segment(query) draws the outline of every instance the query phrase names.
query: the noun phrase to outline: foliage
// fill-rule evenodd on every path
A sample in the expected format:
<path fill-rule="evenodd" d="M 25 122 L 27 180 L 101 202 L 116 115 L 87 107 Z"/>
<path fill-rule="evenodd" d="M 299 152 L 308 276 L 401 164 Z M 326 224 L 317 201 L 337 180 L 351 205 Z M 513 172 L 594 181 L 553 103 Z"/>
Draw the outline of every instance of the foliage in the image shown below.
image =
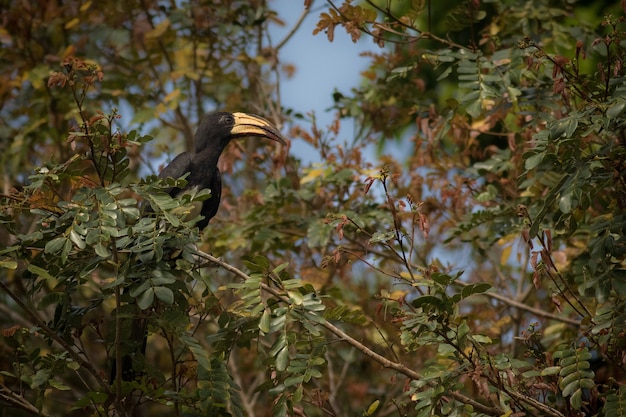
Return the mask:
<path fill-rule="evenodd" d="M 11 415 L 289 415 L 544 416 L 624 415 L 625 316 L 626 92 L 623 60 L 626 35 L 623 11 L 614 5 L 550 1 L 326 2 L 315 29 L 332 40 L 343 27 L 352 39 L 370 38 L 379 48 L 357 89 L 334 92 L 336 119 L 327 127 L 318 126 L 314 115 L 281 108 L 278 84 L 282 76 L 279 52 L 299 25 L 274 46 L 267 27 L 282 20 L 262 1 L 97 4 L 90 2 L 65 2 L 39 7 L 16 1 L 3 10 L 0 89 L 4 150 L 0 268 L 0 307 L 3 313 L 0 408 Z M 226 185 L 220 212 L 203 234 L 188 217 L 192 203 L 210 197 L 207 189 L 174 199 L 164 191 L 187 180 L 158 178 L 145 165 L 158 154 L 190 148 L 195 123 L 204 111 L 223 108 L 254 111 L 289 125 L 291 140 L 305 142 L 318 153 L 319 161 L 308 166 L 284 148 L 270 152 L 252 139 L 243 147 L 230 146 L 220 162 Z M 148 325 L 147 353 L 134 356 L 134 379 L 122 379 L 122 355 L 138 351 L 132 336 L 138 320 Z M 347 120 L 356 120 L 360 128 L 353 140 L 343 140 L 341 126 Z M 380 152 L 376 162 L 365 156 L 373 147 Z M 306 1 L 302 18 L 312 9 Z"/>

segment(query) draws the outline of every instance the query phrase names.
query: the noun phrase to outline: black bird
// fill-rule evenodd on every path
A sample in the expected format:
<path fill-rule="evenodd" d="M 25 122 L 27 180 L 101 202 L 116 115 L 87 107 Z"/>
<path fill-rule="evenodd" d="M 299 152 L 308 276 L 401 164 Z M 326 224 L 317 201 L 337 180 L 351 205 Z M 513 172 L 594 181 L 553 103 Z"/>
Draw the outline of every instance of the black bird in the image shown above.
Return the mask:
<path fill-rule="evenodd" d="M 209 188 L 211 192 L 211 197 L 203 202 L 198 214 L 204 217 L 196 224 L 201 230 L 205 228 L 218 211 L 221 197 L 221 175 L 217 165 L 220 155 L 231 140 L 244 137 L 264 137 L 278 142 L 284 145 L 286 142 L 280 133 L 271 123 L 259 116 L 243 113 L 214 112 L 207 115 L 203 118 L 195 134 L 195 148 L 194 153 L 185 152 L 179 155 L 159 173 L 159 178 L 171 177 L 177 179 L 188 173 L 187 184 L 184 189 L 174 188 L 168 192 L 173 198 L 185 190 Z"/>
<path fill-rule="evenodd" d="M 173 160 L 160 172 L 159 177 L 164 178 L 170 177 L 177 179 L 186 174 L 187 185 L 183 189 L 174 187 L 168 192 L 174 199 L 184 191 L 195 189 L 210 189 L 211 197 L 203 201 L 198 211 L 190 214 L 189 218 L 195 218 L 199 213 L 204 217 L 196 223 L 201 230 L 205 228 L 218 211 L 221 197 L 221 175 L 217 165 L 220 155 L 231 140 L 246 137 L 264 137 L 286 145 L 285 140 L 278 130 L 271 123 L 259 116 L 244 113 L 215 112 L 206 115 L 201 121 L 195 135 L 194 144 L 194 152 L 183 152 Z M 123 342 L 126 350 L 136 354 L 125 354 L 122 358 L 122 380 L 131 381 L 138 375 L 133 368 L 134 358 L 139 351 L 145 355 L 147 336 L 147 323 L 145 319 L 136 319 L 132 319 L 130 334 Z M 117 368 L 115 359 L 112 364 L 111 375 L 111 383 L 115 380 Z"/>

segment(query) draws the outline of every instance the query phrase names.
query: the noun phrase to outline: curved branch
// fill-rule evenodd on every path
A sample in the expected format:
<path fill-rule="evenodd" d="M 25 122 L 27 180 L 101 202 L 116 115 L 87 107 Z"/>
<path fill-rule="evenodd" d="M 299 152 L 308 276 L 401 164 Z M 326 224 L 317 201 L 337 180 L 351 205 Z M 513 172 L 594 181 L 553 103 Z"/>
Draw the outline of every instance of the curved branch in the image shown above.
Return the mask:
<path fill-rule="evenodd" d="M 535 308 L 513 299 L 494 292 L 484 292 L 482 295 L 499 301 L 511 307 L 529 312 L 537 316 L 561 322 L 576 327 L 580 327 L 581 324 L 579 320 L 574 319 L 567 317 L 565 317 L 536 308 Z M 455 284 L 462 286 L 473 285 L 470 283 L 464 282 L 460 280 L 454 280 Z"/>
<path fill-rule="evenodd" d="M 42 411 L 37 409 L 36 407 L 23 397 L 17 394 L 4 386 L 0 386 L 0 400 L 16 408 L 38 417 L 49 417 L 49 415 Z"/>
<path fill-rule="evenodd" d="M 423 378 L 420 374 L 400 363 L 392 361 L 374 351 L 362 343 L 350 336 L 328 321 L 323 320 L 321 325 L 340 339 L 354 347 L 368 357 L 377 362 L 386 368 L 392 369 L 414 380 L 420 380 Z M 498 407 L 490 407 L 480 403 L 458 392 L 449 392 L 449 396 L 462 403 L 471 405 L 477 410 L 490 415 L 497 416 L 502 415 L 503 411 Z M 222 260 L 206 253 L 198 251 L 198 255 L 211 263 L 218 265 L 244 279 L 251 279 L 246 273 Z M 261 288 L 283 302 L 290 303 L 288 299 L 276 289 L 271 287 L 265 283 L 261 283 Z"/>
<path fill-rule="evenodd" d="M 302 24 L 304 20 L 310 11 L 310 7 L 305 4 L 304 10 L 302 12 L 297 21 L 293 27 L 290 31 L 277 45 L 274 49 L 277 53 L 281 49 L 298 30 Z"/>
<path fill-rule="evenodd" d="M 355 348 L 368 357 L 380 364 L 384 367 L 393 370 L 414 380 L 419 380 L 423 379 L 422 375 L 399 362 L 395 362 L 377 353 L 362 343 L 352 337 L 331 323 L 322 319 L 320 324 L 337 337 Z M 562 413 L 535 399 L 506 387 L 501 388 L 509 396 L 534 408 L 548 416 L 557 417 L 565 417 Z M 456 391 L 452 391 L 447 395 L 464 404 L 471 405 L 474 409 L 489 415 L 496 416 L 501 416 L 504 412 L 499 406 L 491 407 L 483 404 Z M 245 280 L 250 279 L 249 275 L 237 268 L 220 259 L 198 250 L 197 255 L 211 263 L 220 266 Z M 265 283 L 261 283 L 261 288 L 282 302 L 289 304 L 289 299 L 282 294 L 276 289 L 271 287 Z"/>

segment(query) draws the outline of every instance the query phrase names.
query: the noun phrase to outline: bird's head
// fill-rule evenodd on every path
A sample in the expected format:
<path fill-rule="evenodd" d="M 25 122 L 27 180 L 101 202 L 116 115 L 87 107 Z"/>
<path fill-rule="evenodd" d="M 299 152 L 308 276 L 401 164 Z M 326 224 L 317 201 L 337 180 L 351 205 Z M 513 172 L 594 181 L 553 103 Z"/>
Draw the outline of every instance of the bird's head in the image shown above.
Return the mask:
<path fill-rule="evenodd" d="M 195 152 L 199 153 L 217 143 L 220 153 L 230 140 L 243 137 L 264 137 L 278 142 L 282 144 L 286 144 L 285 140 L 277 128 L 268 121 L 259 116 L 238 112 L 234 113 L 224 112 L 215 112 L 205 116 L 198 127 L 195 138 Z"/>

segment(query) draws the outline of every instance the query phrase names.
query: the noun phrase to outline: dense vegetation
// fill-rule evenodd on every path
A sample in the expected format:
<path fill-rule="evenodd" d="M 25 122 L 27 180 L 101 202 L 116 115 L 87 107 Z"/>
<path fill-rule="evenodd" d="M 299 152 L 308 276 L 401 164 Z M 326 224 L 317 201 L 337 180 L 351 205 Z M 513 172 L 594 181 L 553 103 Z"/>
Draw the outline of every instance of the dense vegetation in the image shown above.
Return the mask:
<path fill-rule="evenodd" d="M 318 19 L 315 34 L 332 40 L 341 31 L 379 46 L 356 89 L 336 88 L 333 123 L 320 127 L 310 110 L 282 106 L 280 84 L 299 64 L 281 61 L 281 50 L 301 28 L 298 21 L 283 40 L 272 39 L 267 29 L 283 22 L 280 7 L 266 0 L 175 2 L 16 1 L 4 3 L 0 13 L 0 114 L 2 193 L 0 208 L 0 414 L 4 416 L 50 415 L 373 416 L 626 416 L 626 312 L 626 101 L 624 4 L 548 0 L 303 2 L 301 19 L 312 14 Z M 201 114 L 218 109 L 258 113 L 278 124 L 293 143 L 304 140 L 322 162 L 306 165 L 291 150 L 252 139 L 229 145 L 219 165 L 226 183 L 221 211 L 202 234 L 185 216 L 190 203 L 207 197 L 207 191 L 173 200 L 164 190 L 185 179 L 158 179 L 158 167 L 192 145 L 194 129 Z M 150 335 L 146 356 L 135 358 L 143 371 L 135 381 L 109 380 L 111 364 L 124 347 L 130 321 L 138 316 L 147 322 Z M 354 137 L 345 137 L 340 127 L 347 122 L 359 126 Z M 373 147 L 379 153 L 376 162 L 364 156 Z"/>

